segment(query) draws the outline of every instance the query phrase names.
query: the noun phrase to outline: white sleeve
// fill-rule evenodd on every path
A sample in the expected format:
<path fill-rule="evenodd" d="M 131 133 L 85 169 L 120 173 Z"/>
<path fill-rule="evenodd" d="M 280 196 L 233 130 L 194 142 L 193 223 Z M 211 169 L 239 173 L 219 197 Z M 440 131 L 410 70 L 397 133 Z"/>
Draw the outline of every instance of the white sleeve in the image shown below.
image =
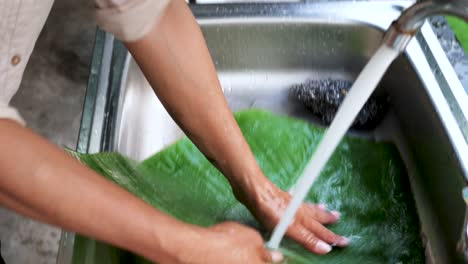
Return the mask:
<path fill-rule="evenodd" d="M 16 109 L 7 105 L 0 104 L 0 119 L 10 119 L 16 121 L 22 125 L 24 126 L 25 124 L 25 122 Z"/>
<path fill-rule="evenodd" d="M 135 41 L 143 37 L 151 30 L 163 13 L 170 0 L 95 0 L 95 11 L 96 19 L 99 26 L 111 33 L 120 40 L 128 42 Z"/>

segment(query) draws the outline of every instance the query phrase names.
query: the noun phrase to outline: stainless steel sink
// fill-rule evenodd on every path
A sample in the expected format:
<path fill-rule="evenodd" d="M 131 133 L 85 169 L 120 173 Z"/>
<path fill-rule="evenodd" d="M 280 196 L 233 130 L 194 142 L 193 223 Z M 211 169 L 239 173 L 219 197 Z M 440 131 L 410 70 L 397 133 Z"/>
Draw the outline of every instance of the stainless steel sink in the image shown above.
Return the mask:
<path fill-rule="evenodd" d="M 379 2 L 340 2 L 318 3 L 194 5 L 192 9 L 201 26 L 217 69 L 225 95 L 233 111 L 248 108 L 261 108 L 315 122 L 308 112 L 287 97 L 290 85 L 310 79 L 336 77 L 353 80 L 379 45 L 384 31 L 412 1 L 383 1 Z M 379 140 L 391 140 L 396 143 L 406 164 L 422 227 L 421 236 L 424 241 L 428 263 L 453 263 L 462 262 L 457 244 L 465 234 L 465 205 L 461 193 L 468 180 L 468 138 L 467 111 L 468 98 L 429 26 L 425 25 L 403 55 L 394 62 L 380 83 L 377 93 L 388 93 L 393 103 L 381 125 L 374 130 L 354 134 Z M 93 64 L 78 148 L 81 152 L 118 151 L 140 161 L 165 147 L 184 135 L 157 99 L 138 67 L 122 45 L 107 34 L 98 31 Z M 69 263 L 73 250 L 74 234 L 64 233 L 57 263 Z"/>

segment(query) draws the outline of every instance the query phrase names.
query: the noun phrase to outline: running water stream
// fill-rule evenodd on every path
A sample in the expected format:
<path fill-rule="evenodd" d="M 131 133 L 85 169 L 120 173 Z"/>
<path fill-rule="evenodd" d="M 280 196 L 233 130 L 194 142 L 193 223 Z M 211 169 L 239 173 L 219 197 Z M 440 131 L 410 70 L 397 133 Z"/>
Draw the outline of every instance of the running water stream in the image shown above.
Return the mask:
<path fill-rule="evenodd" d="M 369 61 L 354 83 L 337 112 L 330 126 L 327 130 L 301 177 L 296 182 L 293 193 L 293 198 L 274 230 L 271 238 L 267 243 L 267 247 L 274 250 L 278 249 L 282 239 L 293 219 L 298 209 L 303 202 L 312 185 L 331 156 L 341 140 L 368 99 L 392 62 L 398 56 L 399 52 L 383 44 Z"/>

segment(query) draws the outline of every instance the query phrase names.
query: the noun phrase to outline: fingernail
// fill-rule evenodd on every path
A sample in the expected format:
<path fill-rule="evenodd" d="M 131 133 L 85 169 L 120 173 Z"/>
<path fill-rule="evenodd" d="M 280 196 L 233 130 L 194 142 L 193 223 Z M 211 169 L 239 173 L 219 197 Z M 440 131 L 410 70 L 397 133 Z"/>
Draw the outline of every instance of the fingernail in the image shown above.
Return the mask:
<path fill-rule="evenodd" d="M 332 249 L 332 247 L 328 244 L 322 241 L 319 241 L 316 245 L 317 250 L 321 252 L 322 253 L 327 253 L 331 251 Z"/>
<path fill-rule="evenodd" d="M 349 245 L 350 241 L 349 239 L 345 237 L 341 237 L 341 239 L 340 239 L 336 242 L 332 244 L 332 247 L 339 246 L 339 247 L 343 247 Z"/>
<path fill-rule="evenodd" d="M 330 213 L 338 219 L 340 218 L 340 213 L 337 211 L 331 211 Z"/>
<path fill-rule="evenodd" d="M 279 263 L 283 261 L 283 256 L 280 252 L 276 251 L 271 251 L 270 254 L 271 254 L 271 258 L 273 263 Z"/>
<path fill-rule="evenodd" d="M 345 246 L 349 245 L 350 241 L 348 238 L 344 237 L 343 236 L 337 244 L 340 246 Z"/>

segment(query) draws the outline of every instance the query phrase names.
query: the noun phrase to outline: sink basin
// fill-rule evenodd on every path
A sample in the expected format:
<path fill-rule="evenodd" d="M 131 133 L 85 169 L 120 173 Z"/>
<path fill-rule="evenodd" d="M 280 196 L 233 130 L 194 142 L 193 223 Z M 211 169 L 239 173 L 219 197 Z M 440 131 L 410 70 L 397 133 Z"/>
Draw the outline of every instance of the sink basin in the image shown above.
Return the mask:
<path fill-rule="evenodd" d="M 412 1 L 378 1 L 374 2 L 339 2 L 315 3 L 194 5 L 192 9 L 201 26 L 228 102 L 233 111 L 248 108 L 259 108 L 316 122 L 306 110 L 288 97 L 288 88 L 308 79 L 339 78 L 353 81 L 380 44 L 384 31 Z M 425 25 L 403 54 L 392 64 L 375 93 L 387 93 L 391 99 L 391 106 L 381 124 L 372 131 L 350 132 L 359 136 L 395 142 L 406 165 L 421 224 L 421 237 L 424 242 L 427 263 L 461 263 L 463 247 L 458 241 L 466 239 L 465 206 L 461 193 L 468 180 L 468 152 L 467 97 L 429 25 Z M 121 43 L 108 34 L 98 31 L 82 125 L 77 149 L 82 152 L 117 151 L 136 159 L 141 160 L 168 146 L 183 135 L 156 97 L 136 64 Z M 73 252 L 74 234 L 64 232 L 57 263 L 70 263 Z M 96 242 L 94 250 L 103 248 L 107 246 Z"/>

